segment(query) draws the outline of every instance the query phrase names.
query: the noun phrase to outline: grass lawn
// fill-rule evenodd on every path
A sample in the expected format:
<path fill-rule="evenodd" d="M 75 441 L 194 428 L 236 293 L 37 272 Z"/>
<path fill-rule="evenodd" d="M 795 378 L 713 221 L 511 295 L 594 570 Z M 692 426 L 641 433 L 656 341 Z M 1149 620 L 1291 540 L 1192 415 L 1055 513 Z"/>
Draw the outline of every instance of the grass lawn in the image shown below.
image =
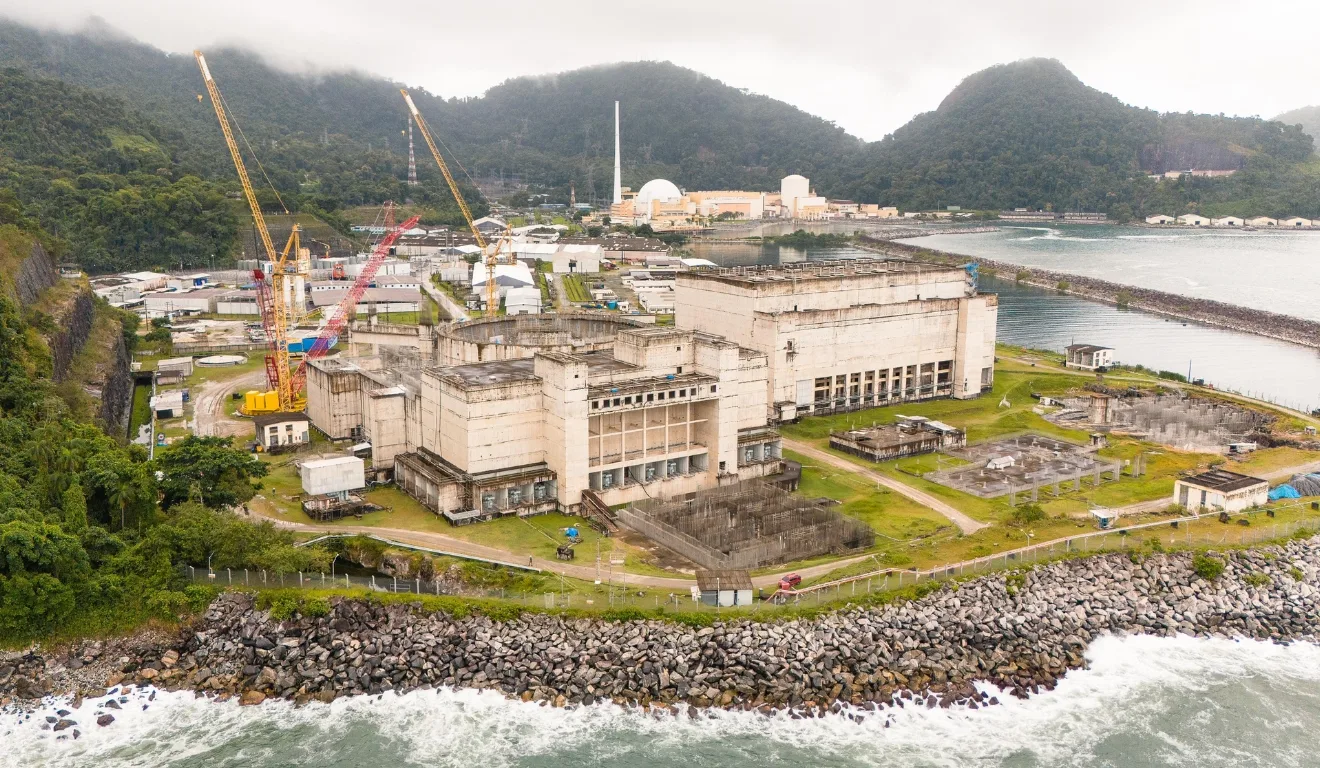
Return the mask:
<path fill-rule="evenodd" d="M 130 421 L 129 434 L 131 438 L 136 438 L 139 428 L 143 425 L 149 424 L 151 420 L 151 411 L 149 403 L 151 395 L 151 385 L 139 385 L 134 388 L 133 402 Z"/>
<path fill-rule="evenodd" d="M 837 511 L 865 522 L 885 539 L 907 541 L 934 534 L 943 530 L 954 531 L 953 526 L 944 517 L 889 489 L 872 482 L 862 475 L 849 473 L 828 465 L 816 465 L 810 458 L 785 450 L 785 458 L 802 463 L 803 469 L 798 493 L 811 498 L 825 497 L 842 502 Z"/>
<path fill-rule="evenodd" d="M 569 301 L 577 303 L 592 301 L 591 296 L 579 276 L 574 274 L 569 274 L 563 276 L 563 284 Z"/>

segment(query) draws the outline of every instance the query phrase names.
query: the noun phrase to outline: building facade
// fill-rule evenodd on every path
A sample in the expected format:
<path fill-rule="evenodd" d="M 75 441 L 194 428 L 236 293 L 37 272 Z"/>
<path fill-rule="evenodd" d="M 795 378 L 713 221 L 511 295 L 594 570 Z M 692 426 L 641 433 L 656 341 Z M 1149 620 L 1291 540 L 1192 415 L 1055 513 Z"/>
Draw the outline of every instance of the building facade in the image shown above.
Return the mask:
<path fill-rule="evenodd" d="M 998 297 L 977 292 L 965 269 L 888 261 L 859 260 L 843 262 L 813 262 L 777 267 L 736 268 L 679 272 L 676 279 L 676 321 L 679 328 L 721 334 L 735 344 L 765 356 L 769 367 L 766 400 L 771 420 L 789 420 L 808 413 L 825 413 L 942 396 L 971 398 L 992 386 Z"/>

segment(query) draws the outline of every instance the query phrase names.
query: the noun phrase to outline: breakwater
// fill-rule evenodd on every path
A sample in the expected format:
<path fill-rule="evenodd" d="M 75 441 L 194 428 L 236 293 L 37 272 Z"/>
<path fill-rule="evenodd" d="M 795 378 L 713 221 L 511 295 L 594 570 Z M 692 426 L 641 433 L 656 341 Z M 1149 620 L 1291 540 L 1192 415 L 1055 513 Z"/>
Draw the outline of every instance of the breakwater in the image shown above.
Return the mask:
<path fill-rule="evenodd" d="M 987 682 L 1016 697 L 1052 688 L 1067 671 L 1085 666 L 1085 647 L 1099 635 L 1132 633 L 1315 641 L 1320 624 L 1320 541 L 1312 539 L 1195 559 L 1191 553 L 1102 556 L 1068 560 L 949 585 L 909 602 L 843 609 L 812 618 L 767 622 L 732 620 L 699 627 L 661 619 L 615 620 L 526 613 L 501 621 L 473 613 L 461 617 L 423 610 L 419 604 L 386 604 L 334 598 L 327 604 L 280 619 L 259 608 L 249 594 L 227 593 L 171 641 L 155 635 L 0 657 L 0 702 L 13 706 L 52 693 L 113 697 L 141 687 L 196 691 L 255 705 L 268 698 L 328 701 L 341 696 L 441 687 L 486 689 L 553 707 L 605 703 L 670 709 L 679 705 L 782 711 L 807 716 L 858 708 L 984 706 L 998 701 L 975 684 Z M 72 721 L 64 729 L 90 726 Z"/>
<path fill-rule="evenodd" d="M 1020 282 L 1093 300 L 1227 329 L 1273 338 L 1313 348 L 1320 348 L 1320 322 L 1212 300 L 1197 298 L 1102 280 L 1074 274 L 1025 266 L 983 257 L 971 257 L 921 247 L 916 245 L 878 240 L 863 236 L 856 239 L 859 246 L 888 257 L 942 264 L 978 263 L 983 270 L 989 269 L 1006 278 L 1016 279 Z"/>

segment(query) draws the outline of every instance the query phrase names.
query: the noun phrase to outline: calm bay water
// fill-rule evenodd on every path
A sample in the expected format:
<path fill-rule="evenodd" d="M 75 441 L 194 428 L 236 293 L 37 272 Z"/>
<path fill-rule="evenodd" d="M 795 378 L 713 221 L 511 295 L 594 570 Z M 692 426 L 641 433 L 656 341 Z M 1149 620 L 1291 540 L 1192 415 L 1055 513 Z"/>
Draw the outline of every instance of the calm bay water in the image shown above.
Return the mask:
<path fill-rule="evenodd" d="M 976 710 L 908 708 L 880 714 L 863 713 L 861 723 L 840 716 L 798 720 L 741 713 L 706 713 L 697 718 L 648 715 L 604 705 L 565 712 L 470 691 L 419 691 L 402 696 L 360 697 L 296 709 L 282 701 L 255 707 L 211 703 L 188 694 L 158 694 L 153 703 L 138 698 L 114 713 L 117 721 L 105 729 L 93 725 L 98 701 L 87 699 L 70 716 L 84 726 L 77 742 L 40 728 L 59 703 L 26 720 L 12 713 L 0 715 L 0 766 L 70 766 L 178 768 L 259 768 L 380 766 L 573 768 L 643 766 L 686 768 L 775 765 L 790 768 L 875 766 L 1032 768 L 1037 766 L 1098 767 L 1186 766 L 1190 768 L 1315 766 L 1320 749 L 1320 647 L 1301 643 L 1290 646 L 1189 638 L 1103 637 L 1088 650 L 1089 669 L 1069 673 L 1054 691 L 1022 701 L 1003 696 L 1004 705 Z"/>
<path fill-rule="evenodd" d="M 934 249 L 1071 273 L 1168 292 L 1230 303 L 1320 321 L 1320 231 L 1238 231 L 1222 229 L 1157 229 L 1142 227 L 1079 225 L 1035 226 L 1006 224 L 999 232 L 935 235 L 902 241 Z"/>
<path fill-rule="evenodd" d="M 1000 294 L 998 338 L 1005 343 L 1058 351 L 1073 343 L 1090 343 L 1113 347 L 1118 361 L 1186 374 L 1190 368 L 1192 375 L 1222 389 L 1251 395 L 1307 411 L 1320 406 L 1320 351 L 1258 336 L 1165 318 L 1151 313 L 1122 310 L 1110 305 L 1019 284 L 1010 280 L 984 279 L 982 290 Z M 795 249 L 736 243 L 699 243 L 690 247 L 694 255 L 726 266 L 799 262 L 808 259 L 856 258 L 873 255 L 856 248 Z M 929 236 L 915 241 L 932 247 L 946 248 L 934 241 L 979 238 L 984 235 Z M 1280 238 L 1320 244 L 1320 233 L 1274 233 Z M 1291 287 L 1298 294 L 1320 289 L 1319 277 L 1310 284 Z M 1004 260 L 1011 257 L 989 252 L 980 255 Z M 1249 275 L 1240 277 L 1240 283 L 1258 279 Z M 1123 281 L 1121 274 L 1109 278 Z"/>

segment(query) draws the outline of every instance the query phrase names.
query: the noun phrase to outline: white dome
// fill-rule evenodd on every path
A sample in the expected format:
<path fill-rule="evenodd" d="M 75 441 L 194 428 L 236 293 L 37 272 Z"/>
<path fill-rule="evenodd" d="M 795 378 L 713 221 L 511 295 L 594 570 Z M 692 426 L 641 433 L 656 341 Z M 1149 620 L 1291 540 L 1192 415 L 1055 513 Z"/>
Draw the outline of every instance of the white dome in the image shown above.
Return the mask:
<path fill-rule="evenodd" d="M 666 179 L 654 179 L 644 184 L 638 192 L 636 198 L 636 203 L 640 205 L 648 204 L 652 201 L 664 201 L 668 202 L 677 201 L 682 197 L 682 193 L 676 185 Z"/>

